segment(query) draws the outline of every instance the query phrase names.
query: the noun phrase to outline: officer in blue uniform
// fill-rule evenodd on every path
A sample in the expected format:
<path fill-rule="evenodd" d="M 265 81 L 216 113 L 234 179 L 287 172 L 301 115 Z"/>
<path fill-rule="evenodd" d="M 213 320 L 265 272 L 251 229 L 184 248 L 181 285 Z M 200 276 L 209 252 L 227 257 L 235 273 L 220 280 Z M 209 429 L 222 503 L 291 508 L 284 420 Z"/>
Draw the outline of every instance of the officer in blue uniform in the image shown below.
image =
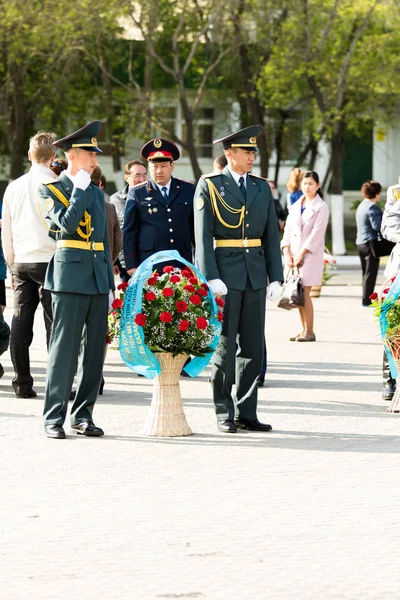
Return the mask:
<path fill-rule="evenodd" d="M 74 133 L 55 142 L 56 147 L 64 149 L 69 167 L 60 174 L 58 181 L 42 185 L 39 191 L 41 201 L 40 206 L 49 227 L 49 234 L 57 241 L 57 249 L 48 267 L 44 287 L 52 292 L 53 323 L 50 341 L 46 380 L 44 415 L 45 431 L 48 437 L 60 439 L 65 438 L 64 424 L 73 380 L 79 358 L 78 378 L 75 400 L 71 409 L 71 428 L 74 433 L 89 436 L 99 436 L 105 433 L 93 424 L 92 413 L 97 397 L 102 374 L 104 349 L 106 336 L 109 290 L 114 290 L 114 280 L 111 264 L 103 193 L 98 187 L 92 184 L 90 176 L 97 163 L 97 154 L 102 151 L 97 147 L 97 138 L 101 125 L 100 121 L 93 121 Z"/>
<path fill-rule="evenodd" d="M 211 380 L 219 431 L 234 434 L 238 428 L 254 431 L 270 431 L 272 427 L 259 421 L 257 415 L 257 384 L 263 357 L 266 289 L 268 284 L 267 297 L 273 301 L 278 299 L 283 278 L 281 252 L 274 204 L 270 188 L 265 179 L 253 175 L 251 171 L 257 149 L 257 137 L 264 128 L 258 125 L 245 128 L 213 143 L 222 142 L 228 164 L 220 174 L 205 175 L 199 181 L 195 196 L 195 216 L 196 250 L 200 269 L 208 281 L 211 289 L 217 295 L 226 295 L 222 333 L 213 359 Z M 234 380 L 236 384 L 236 394 L 231 393 Z"/>
<path fill-rule="evenodd" d="M 142 158 L 148 161 L 150 178 L 148 181 L 133 187 L 129 191 L 125 211 L 123 233 L 123 244 L 126 267 L 129 276 L 146 259 L 153 254 L 162 250 L 177 250 L 184 258 L 192 263 L 192 249 L 194 245 L 193 199 L 196 185 L 173 177 L 174 161 L 179 159 L 180 153 L 176 145 L 166 139 L 153 139 L 144 145 L 141 151 Z"/>

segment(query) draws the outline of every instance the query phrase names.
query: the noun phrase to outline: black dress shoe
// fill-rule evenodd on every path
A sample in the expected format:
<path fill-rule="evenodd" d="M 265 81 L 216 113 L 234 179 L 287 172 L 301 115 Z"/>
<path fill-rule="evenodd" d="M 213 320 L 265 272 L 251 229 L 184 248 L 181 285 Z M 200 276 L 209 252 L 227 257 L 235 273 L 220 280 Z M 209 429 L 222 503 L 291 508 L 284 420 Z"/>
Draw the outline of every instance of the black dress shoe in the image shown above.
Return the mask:
<path fill-rule="evenodd" d="M 104 431 L 100 428 L 95 426 L 93 422 L 89 421 L 83 421 L 78 423 L 71 426 L 72 431 L 78 435 L 82 435 L 94 437 L 98 437 L 104 435 Z"/>
<path fill-rule="evenodd" d="M 37 397 L 37 393 L 32 389 L 25 393 L 16 393 L 16 397 L 26 399 L 33 398 Z"/>
<path fill-rule="evenodd" d="M 235 419 L 234 424 L 240 429 L 245 429 L 251 431 L 268 432 L 272 430 L 272 426 L 268 424 L 261 423 L 258 419 Z"/>
<path fill-rule="evenodd" d="M 259 377 L 257 381 L 257 387 L 263 387 L 265 381 L 263 377 Z"/>
<path fill-rule="evenodd" d="M 229 433 L 235 433 L 237 432 L 237 428 L 233 421 L 229 420 L 219 420 L 217 424 L 218 429 L 220 432 Z"/>
<path fill-rule="evenodd" d="M 61 425 L 55 425 L 49 424 L 51 425 L 45 425 L 45 432 L 47 436 L 47 437 L 57 439 L 65 439 L 66 437 L 65 431 Z"/>
<path fill-rule="evenodd" d="M 391 382 L 389 382 L 383 387 L 382 392 L 382 399 L 385 401 L 391 401 L 393 398 L 396 388 L 396 384 Z"/>

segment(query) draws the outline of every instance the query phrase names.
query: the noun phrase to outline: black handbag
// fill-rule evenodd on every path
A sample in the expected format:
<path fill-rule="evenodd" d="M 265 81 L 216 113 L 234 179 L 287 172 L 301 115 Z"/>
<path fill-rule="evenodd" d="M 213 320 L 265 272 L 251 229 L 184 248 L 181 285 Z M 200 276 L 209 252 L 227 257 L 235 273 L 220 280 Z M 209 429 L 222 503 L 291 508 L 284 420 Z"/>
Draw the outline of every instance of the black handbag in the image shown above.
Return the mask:
<path fill-rule="evenodd" d="M 281 295 L 279 300 L 277 306 L 284 309 L 289 310 L 305 306 L 304 305 L 304 292 L 298 267 L 295 267 L 290 269 L 288 273 L 282 289 Z"/>
<path fill-rule="evenodd" d="M 379 258 L 385 256 L 389 256 L 392 250 L 396 244 L 387 240 L 383 238 L 380 232 L 379 232 L 376 239 L 370 240 L 369 243 L 371 252 L 374 258 Z"/>

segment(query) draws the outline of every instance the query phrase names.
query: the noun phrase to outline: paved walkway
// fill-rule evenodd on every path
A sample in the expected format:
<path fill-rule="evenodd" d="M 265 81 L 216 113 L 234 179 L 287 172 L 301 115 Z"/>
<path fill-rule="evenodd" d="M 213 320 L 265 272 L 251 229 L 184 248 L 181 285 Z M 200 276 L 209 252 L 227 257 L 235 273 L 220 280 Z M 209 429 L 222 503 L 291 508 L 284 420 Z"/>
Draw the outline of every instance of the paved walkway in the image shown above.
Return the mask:
<path fill-rule="evenodd" d="M 155 439 L 140 436 L 149 405 L 153 382 L 133 376 L 122 364 L 117 353 L 109 353 L 105 370 L 105 393 L 96 406 L 95 421 L 107 431 L 102 439 L 69 437 L 63 441 L 44 438 L 41 421 L 46 361 L 42 315 L 38 312 L 31 364 L 39 397 L 35 400 L 16 400 L 10 392 L 11 368 L 8 354 L 2 357 L 6 373 L 0 383 L 0 461 L 1 465 L 0 600 L 154 600 L 159 599 L 242 600 L 394 600 L 400 597 L 400 577 L 397 561 L 400 515 L 397 505 L 397 458 L 400 451 L 399 416 L 387 414 L 380 398 L 382 347 L 371 309 L 360 307 L 359 272 L 339 272 L 315 302 L 317 344 L 290 344 L 288 337 L 299 330 L 299 315 L 268 305 L 268 386 L 260 391 L 259 417 L 274 426 L 272 434 L 242 433 L 231 435 L 217 433 L 207 372 L 195 380 L 181 379 L 186 415 L 195 435 L 189 438 Z"/>

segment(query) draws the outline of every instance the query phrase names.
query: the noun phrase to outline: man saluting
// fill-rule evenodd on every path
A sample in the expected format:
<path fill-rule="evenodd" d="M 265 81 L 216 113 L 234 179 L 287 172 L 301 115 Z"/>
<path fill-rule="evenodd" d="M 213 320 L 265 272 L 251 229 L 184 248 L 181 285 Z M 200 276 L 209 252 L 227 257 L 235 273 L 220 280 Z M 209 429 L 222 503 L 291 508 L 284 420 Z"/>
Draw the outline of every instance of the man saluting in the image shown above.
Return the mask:
<path fill-rule="evenodd" d="M 49 438 L 65 438 L 64 423 L 73 380 L 79 355 L 78 379 L 75 400 L 71 410 L 71 427 L 73 432 L 88 436 L 99 436 L 104 434 L 103 430 L 95 426 L 92 419 L 92 413 L 97 397 L 102 374 L 104 346 L 106 336 L 109 289 L 114 289 L 114 279 L 111 266 L 103 192 L 92 184 L 90 175 L 97 164 L 97 154 L 102 151 L 97 147 L 97 138 L 101 125 L 100 121 L 93 121 L 74 133 L 55 142 L 55 146 L 64 149 L 69 167 L 61 173 L 58 181 L 41 186 L 40 194 L 51 236 L 55 237 L 57 248 L 47 270 L 44 287 L 52 292 L 53 324 L 50 341 L 46 380 L 44 415 L 45 431 Z M 83 332 L 83 346 L 80 351 Z"/>
<path fill-rule="evenodd" d="M 262 365 L 264 338 L 266 288 L 269 282 L 268 299 L 278 300 L 283 275 L 277 223 L 273 200 L 269 186 L 265 179 L 250 174 L 255 157 L 257 137 L 264 128 L 257 125 L 240 130 L 213 143 L 222 142 L 228 164 L 220 174 L 205 175 L 198 183 L 195 196 L 195 218 L 196 250 L 200 269 L 207 279 L 213 292 L 218 295 L 226 295 L 222 333 L 213 360 L 211 381 L 219 431 L 235 434 L 237 427 L 254 431 L 270 431 L 272 427 L 259 421 L 257 417 L 257 384 Z M 232 384 L 236 381 L 236 396 L 232 395 Z"/>

